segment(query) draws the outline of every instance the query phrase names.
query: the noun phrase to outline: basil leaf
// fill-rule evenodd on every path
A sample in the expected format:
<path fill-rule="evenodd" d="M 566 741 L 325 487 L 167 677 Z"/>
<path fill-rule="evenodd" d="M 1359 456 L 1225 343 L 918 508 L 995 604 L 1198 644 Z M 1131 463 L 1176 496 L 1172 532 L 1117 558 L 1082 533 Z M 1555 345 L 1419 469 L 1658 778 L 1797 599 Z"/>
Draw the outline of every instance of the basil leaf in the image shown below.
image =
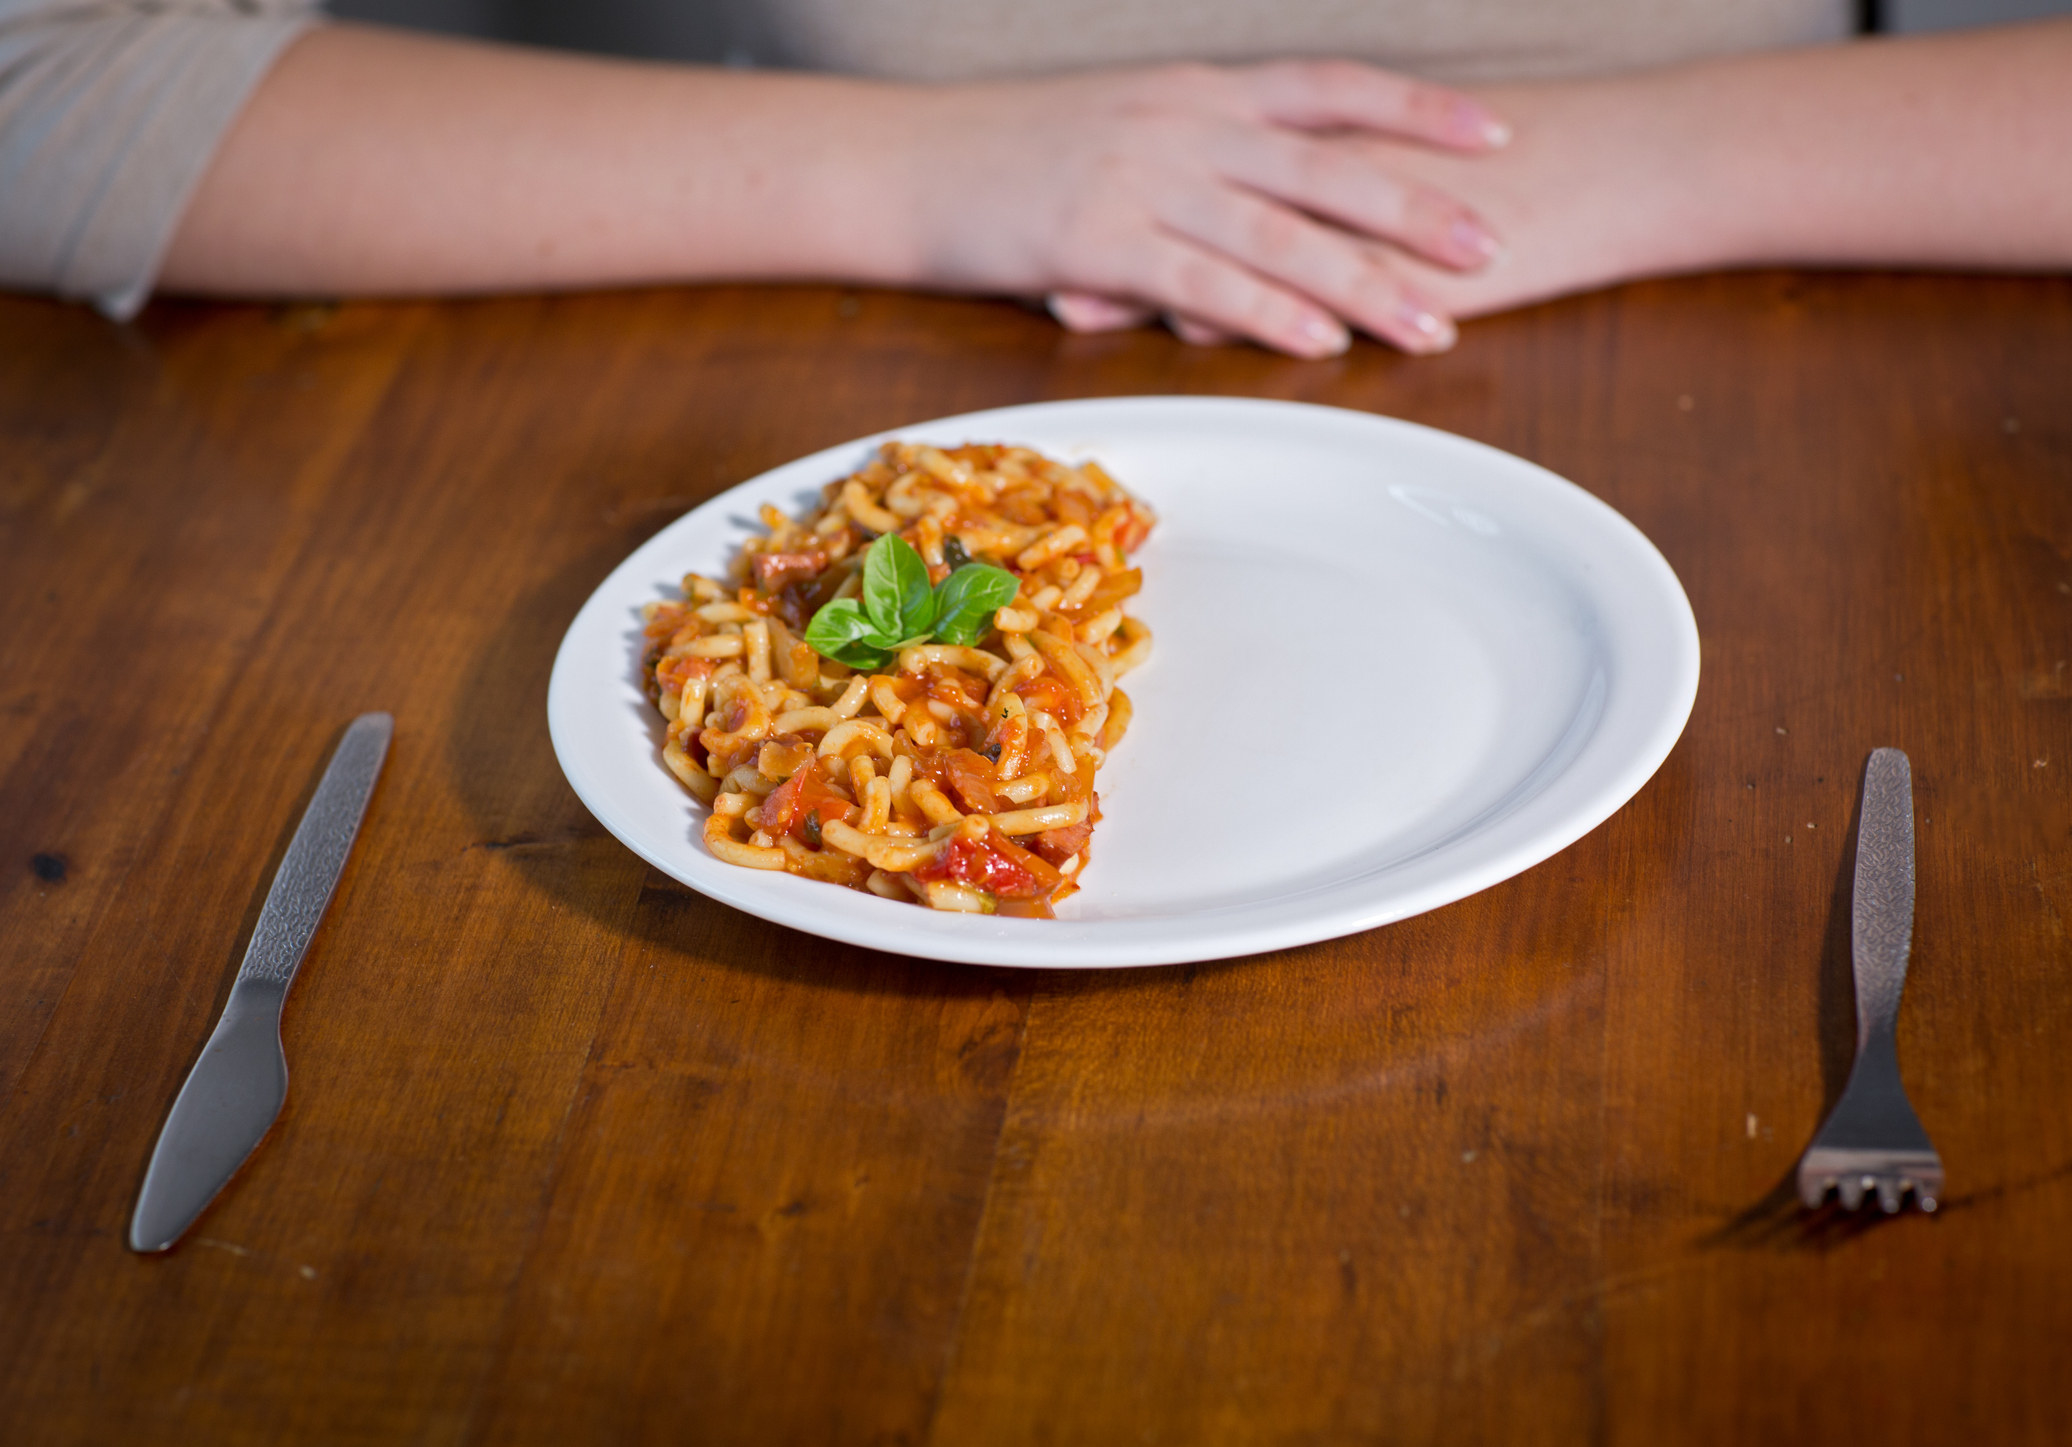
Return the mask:
<path fill-rule="evenodd" d="M 864 611 L 886 640 L 927 634 L 936 610 L 927 565 L 912 546 L 896 534 L 886 534 L 872 544 L 864 564 L 862 591 Z"/>
<path fill-rule="evenodd" d="M 890 640 L 876 628 L 859 603 L 853 597 L 834 600 L 823 606 L 812 618 L 804 635 L 806 643 L 822 656 L 859 669 L 877 669 L 889 660 L 886 647 Z"/>
<path fill-rule="evenodd" d="M 944 538 L 942 548 L 943 559 L 953 572 L 974 562 L 968 550 L 959 537 L 951 533 Z"/>
<path fill-rule="evenodd" d="M 860 672 L 869 673 L 883 672 L 891 663 L 894 655 L 866 643 L 858 642 L 847 646 L 828 656 Z"/>
<path fill-rule="evenodd" d="M 824 656 L 834 656 L 832 652 L 877 631 L 854 598 L 840 598 L 827 603 L 811 619 L 804 635 L 808 644 Z"/>
<path fill-rule="evenodd" d="M 876 670 L 890 663 L 900 650 L 935 638 L 959 646 L 972 646 L 991 628 L 997 610 L 1014 600 L 1020 581 L 1004 569 L 971 561 L 960 543 L 954 553 L 966 561 L 931 589 L 927 565 L 912 546 L 895 534 L 886 534 L 872 543 L 863 563 L 862 598 L 833 600 L 816 613 L 804 634 L 807 644 L 823 656 L 859 669 Z"/>
<path fill-rule="evenodd" d="M 951 573 L 937 588 L 935 637 L 945 644 L 972 646 L 991 628 L 997 610 L 1013 602 L 1019 588 L 1019 580 L 1007 570 L 985 564 L 970 564 Z"/>
<path fill-rule="evenodd" d="M 851 646 L 839 660 L 858 672 L 870 674 L 883 672 L 891 666 L 894 655 L 861 644 Z"/>

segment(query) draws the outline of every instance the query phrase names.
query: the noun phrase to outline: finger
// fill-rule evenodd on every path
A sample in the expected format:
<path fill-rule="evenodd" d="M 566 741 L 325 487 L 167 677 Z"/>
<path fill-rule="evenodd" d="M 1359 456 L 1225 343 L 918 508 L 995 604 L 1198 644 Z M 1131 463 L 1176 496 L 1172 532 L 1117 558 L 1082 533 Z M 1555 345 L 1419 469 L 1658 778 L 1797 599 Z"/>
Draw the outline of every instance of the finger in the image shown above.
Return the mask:
<path fill-rule="evenodd" d="M 1385 253 L 1353 236 L 1264 198 L 1233 187 L 1192 193 L 1169 202 L 1166 223 L 1190 239 L 1227 256 L 1270 283 L 1293 290 L 1352 325 L 1414 354 L 1450 349 L 1456 338 L 1455 327 L 1434 303 L 1406 283 L 1390 266 Z"/>
<path fill-rule="evenodd" d="M 1339 60 L 1275 61 L 1246 68 L 1255 100 L 1267 117 L 1285 125 L 1308 129 L 1353 127 L 1420 139 L 1449 149 L 1483 151 L 1504 147 L 1511 137 L 1511 127 L 1484 103 L 1462 92 L 1353 61 Z"/>
<path fill-rule="evenodd" d="M 1224 143 L 1221 169 L 1229 178 L 1297 208 L 1338 223 L 1362 235 L 1392 242 L 1442 265 L 1461 271 L 1480 269 L 1501 252 L 1501 245 L 1490 226 L 1473 210 L 1435 187 L 1399 181 L 1380 167 L 1368 149 L 1348 140 L 1313 137 L 1290 131 L 1235 127 Z"/>
<path fill-rule="evenodd" d="M 1056 320 L 1071 332 L 1094 333 L 1128 329 L 1144 325 L 1156 314 L 1149 308 L 1089 293 L 1070 291 L 1058 291 L 1050 294 L 1046 300 L 1047 308 Z"/>
<path fill-rule="evenodd" d="M 1294 356 L 1317 358 L 1339 355 L 1351 344 L 1346 327 L 1324 307 L 1288 287 L 1253 272 L 1228 257 L 1176 234 L 1158 233 L 1145 247 L 1133 248 L 1119 287 L 1167 310 L 1170 315 L 1185 318 L 1186 324 L 1248 339 Z"/>
<path fill-rule="evenodd" d="M 1168 313 L 1165 319 L 1168 326 L 1178 338 L 1190 345 L 1210 347 L 1227 345 L 1237 340 L 1233 334 L 1179 313 Z"/>

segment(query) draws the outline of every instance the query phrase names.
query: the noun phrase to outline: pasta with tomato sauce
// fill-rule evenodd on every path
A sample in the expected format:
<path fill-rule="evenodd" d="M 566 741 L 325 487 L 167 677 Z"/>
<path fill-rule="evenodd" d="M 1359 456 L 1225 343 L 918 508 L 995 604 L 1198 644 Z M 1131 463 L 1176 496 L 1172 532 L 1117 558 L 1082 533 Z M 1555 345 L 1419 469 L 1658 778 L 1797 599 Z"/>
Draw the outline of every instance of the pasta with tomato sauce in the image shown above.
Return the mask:
<path fill-rule="evenodd" d="M 765 536 L 749 539 L 725 580 L 687 574 L 681 600 L 647 605 L 643 667 L 649 695 L 668 722 L 663 762 L 711 811 L 703 827 L 707 849 L 729 864 L 786 872 L 944 910 L 1048 917 L 1078 886 L 1100 811 L 1095 773 L 1128 728 L 1133 707 L 1116 682 L 1150 654 L 1150 630 L 1123 609 L 1142 581 L 1128 557 L 1150 534 L 1155 514 L 1092 462 L 1069 466 L 1021 446 L 886 444 L 865 468 L 825 487 L 821 507 L 797 522 L 764 505 Z"/>

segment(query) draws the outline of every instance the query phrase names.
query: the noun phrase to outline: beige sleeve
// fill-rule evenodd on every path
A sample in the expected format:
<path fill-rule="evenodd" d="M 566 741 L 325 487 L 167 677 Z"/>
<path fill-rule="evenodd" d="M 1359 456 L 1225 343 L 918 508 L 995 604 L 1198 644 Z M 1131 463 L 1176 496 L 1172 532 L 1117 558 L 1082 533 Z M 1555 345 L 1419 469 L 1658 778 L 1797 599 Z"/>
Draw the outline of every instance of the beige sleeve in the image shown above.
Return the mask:
<path fill-rule="evenodd" d="M 147 300 L 176 224 L 229 124 L 285 45 L 318 19 L 314 0 L 0 0 L 0 285 L 90 300 L 111 317 L 126 320 Z"/>

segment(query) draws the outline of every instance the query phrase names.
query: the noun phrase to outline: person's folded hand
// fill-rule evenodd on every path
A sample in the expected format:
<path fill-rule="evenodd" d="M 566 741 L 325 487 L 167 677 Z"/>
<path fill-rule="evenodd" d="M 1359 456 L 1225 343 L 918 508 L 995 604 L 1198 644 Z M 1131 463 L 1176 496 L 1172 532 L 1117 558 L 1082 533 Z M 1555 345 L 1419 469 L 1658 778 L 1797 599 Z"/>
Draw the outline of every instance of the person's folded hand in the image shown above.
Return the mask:
<path fill-rule="evenodd" d="M 918 266 L 936 284 L 1049 296 L 1052 311 L 1067 327 L 1089 331 L 1136 324 L 1162 312 L 1188 340 L 1248 339 L 1299 356 L 1342 352 L 1353 328 L 1417 353 L 1443 350 L 1455 340 L 1452 318 L 1406 276 L 1406 256 L 1464 273 L 1484 266 L 1500 245 L 1477 213 L 1442 191 L 1373 164 L 1372 151 L 1347 141 L 1385 135 L 1461 154 L 1502 147 L 1509 129 L 1489 108 L 1459 92 L 1350 61 L 1289 61 L 1228 67 L 1190 65 L 942 89 L 920 111 L 924 134 L 914 151 Z"/>

